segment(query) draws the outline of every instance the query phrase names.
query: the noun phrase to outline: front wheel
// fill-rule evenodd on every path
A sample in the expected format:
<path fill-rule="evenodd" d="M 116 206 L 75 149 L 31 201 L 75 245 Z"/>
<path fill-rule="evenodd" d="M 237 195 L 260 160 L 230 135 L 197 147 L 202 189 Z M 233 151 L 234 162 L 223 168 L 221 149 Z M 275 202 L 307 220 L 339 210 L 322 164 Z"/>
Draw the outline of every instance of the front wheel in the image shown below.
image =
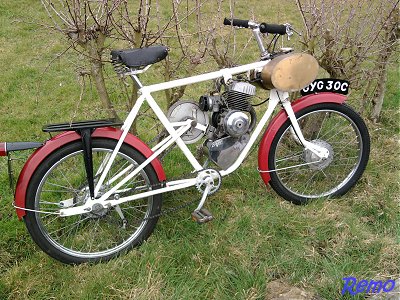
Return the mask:
<path fill-rule="evenodd" d="M 370 140 L 368 130 L 362 118 L 352 109 L 346 105 L 330 103 L 322 103 L 307 107 L 295 114 L 305 139 L 328 150 L 330 155 L 323 160 L 302 146 L 293 129 L 289 119 L 282 125 L 276 134 L 272 142 L 268 159 L 271 179 L 270 184 L 277 193 L 284 198 L 296 204 L 301 204 L 310 199 L 331 197 L 343 195 L 353 186 L 361 176 L 367 164 L 370 150 Z"/>
<path fill-rule="evenodd" d="M 128 202 L 109 208 L 100 208 L 84 214 L 66 217 L 62 217 L 56 214 L 27 211 L 25 218 L 26 227 L 33 239 L 44 252 L 61 262 L 74 264 L 86 262 L 94 262 L 109 259 L 140 244 L 150 236 L 156 224 L 161 207 L 162 198 L 159 194 L 153 196 Z M 85 204 L 90 198 L 85 168 L 81 140 L 63 146 L 55 151 L 43 161 L 33 175 L 27 191 L 26 208 L 37 211 L 54 212 L 65 206 L 74 207 Z M 115 176 L 125 170 L 125 174 L 132 171 L 146 159 L 143 155 L 127 144 L 123 144 L 115 159 L 99 193 L 103 194 L 118 183 L 125 176 Z M 119 188 L 111 197 L 114 199 L 159 187 L 158 178 L 150 163 L 132 179 Z M 93 139 L 92 143 L 93 167 L 96 183 L 117 142 L 109 139 Z"/>

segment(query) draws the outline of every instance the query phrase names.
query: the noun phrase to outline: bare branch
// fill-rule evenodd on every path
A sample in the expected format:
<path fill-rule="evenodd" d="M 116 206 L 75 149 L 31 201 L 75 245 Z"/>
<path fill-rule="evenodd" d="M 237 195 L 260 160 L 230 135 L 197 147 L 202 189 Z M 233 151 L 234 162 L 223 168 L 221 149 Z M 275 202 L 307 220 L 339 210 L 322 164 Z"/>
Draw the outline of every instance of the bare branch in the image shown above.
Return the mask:
<path fill-rule="evenodd" d="M 307 48 L 318 60 L 320 64 L 332 77 L 345 78 L 350 80 L 353 88 L 362 90 L 364 95 L 368 91 L 377 91 L 377 94 L 382 95 L 384 76 L 382 66 L 387 66 L 392 49 L 398 37 L 393 40 L 393 33 L 398 29 L 398 7 L 400 0 L 383 0 L 379 2 L 373 2 L 366 0 L 349 1 L 343 0 L 332 1 L 324 0 L 296 0 L 297 6 L 307 30 L 307 35 L 303 37 L 303 43 Z M 377 100 L 369 99 L 373 106 L 379 108 L 375 111 L 381 110 Z M 397 25 L 393 27 L 393 19 L 397 19 Z M 382 78 L 382 80 L 373 80 L 373 78 Z M 366 107 L 365 103 L 361 103 L 361 107 Z"/>

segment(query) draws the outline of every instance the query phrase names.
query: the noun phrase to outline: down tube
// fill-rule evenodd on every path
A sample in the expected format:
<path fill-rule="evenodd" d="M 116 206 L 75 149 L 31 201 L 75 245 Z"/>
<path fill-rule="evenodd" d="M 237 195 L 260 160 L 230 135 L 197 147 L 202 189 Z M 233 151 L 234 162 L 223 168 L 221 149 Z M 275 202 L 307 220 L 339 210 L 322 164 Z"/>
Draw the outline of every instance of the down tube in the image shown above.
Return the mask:
<path fill-rule="evenodd" d="M 163 112 L 157 104 L 153 97 L 146 91 L 145 90 L 143 94 L 144 94 L 147 101 L 149 105 L 152 109 L 163 125 L 167 130 L 172 137 L 174 138 L 177 134 L 177 132 Z M 202 167 L 198 161 L 194 156 L 186 145 L 181 138 L 180 136 L 178 139 L 177 137 L 176 143 L 178 146 L 182 151 L 195 170 L 198 171 L 202 169 Z"/>
<path fill-rule="evenodd" d="M 248 143 L 239 156 L 235 163 L 226 170 L 220 172 L 222 176 L 226 176 L 234 171 L 239 167 L 246 157 L 265 125 L 272 114 L 275 108 L 281 99 L 285 99 L 289 97 L 288 93 L 279 91 L 274 89 L 270 90 L 270 98 L 267 111 L 264 114 L 262 118 L 252 134 Z"/>

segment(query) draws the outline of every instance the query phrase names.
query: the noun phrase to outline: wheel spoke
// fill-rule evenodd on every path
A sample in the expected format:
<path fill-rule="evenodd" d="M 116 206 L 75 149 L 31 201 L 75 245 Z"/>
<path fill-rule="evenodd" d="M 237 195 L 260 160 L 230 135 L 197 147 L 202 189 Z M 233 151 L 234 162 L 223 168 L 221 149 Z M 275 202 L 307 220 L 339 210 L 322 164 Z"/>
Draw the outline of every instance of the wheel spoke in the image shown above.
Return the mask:
<path fill-rule="evenodd" d="M 301 157 L 303 152 L 302 150 L 299 154 L 292 154 L 282 158 L 276 160 L 277 163 L 280 162 L 294 159 L 295 158 Z"/>
<path fill-rule="evenodd" d="M 62 234 L 64 235 L 77 226 L 81 223 L 88 219 L 90 217 L 86 217 L 86 218 L 79 220 L 76 222 L 65 226 L 57 229 L 51 232 L 49 232 L 49 235 L 52 236 L 61 231 L 62 231 L 67 228 L 72 228 Z M 59 237 L 61 237 L 60 235 Z"/>
<path fill-rule="evenodd" d="M 321 121 L 320 129 L 318 133 L 316 138 L 319 139 L 320 134 L 326 119 L 329 114 L 327 113 L 325 113 L 324 116 L 322 123 Z"/>
<path fill-rule="evenodd" d="M 27 217 L 33 218 L 33 224 L 38 227 L 38 231 L 42 236 L 41 240 L 48 244 L 42 246 L 51 250 L 55 258 L 59 257 L 57 253 L 65 253 L 73 263 L 112 257 L 132 245 L 138 244 L 150 234 L 155 225 L 155 221 L 138 221 L 146 218 L 153 213 L 157 214 L 160 209 L 160 203 L 153 210 L 153 200 L 155 196 L 161 202 L 161 195 L 146 197 L 146 202 L 135 202 L 120 205 L 123 218 L 112 208 L 97 207 L 93 206 L 92 210 L 79 216 L 64 217 L 37 213 L 29 213 Z M 37 210 L 54 211 L 59 210 L 60 202 L 68 199 L 68 206 L 84 205 L 89 199 L 86 172 L 81 172 L 83 165 L 83 156 L 80 144 L 76 142 L 77 146 L 67 153 L 60 150 L 59 158 L 50 163 L 48 169 L 41 174 L 34 192 L 35 196 L 33 205 Z M 146 160 L 134 150 L 130 150 L 132 157 L 119 151 L 107 175 L 105 183 L 99 190 L 100 195 L 105 193 L 131 172 L 128 170 L 120 179 L 113 181 L 113 177 L 128 169 L 134 169 Z M 159 183 L 148 177 L 156 178 L 155 172 L 150 173 L 146 170 L 151 168 L 146 167 L 120 188 L 118 192 L 127 196 L 147 190 L 152 186 Z M 94 170 L 97 170 L 95 179 L 99 177 L 106 161 L 115 147 L 115 143 L 108 142 L 110 146 L 97 148 L 93 145 L 93 162 Z"/>
<path fill-rule="evenodd" d="M 58 190 L 55 192 L 59 191 L 57 192 L 75 192 L 73 193 L 80 191 L 76 189 L 75 189 L 71 186 L 72 187 L 68 187 L 58 184 L 57 184 L 50 182 L 46 182 L 47 185 L 50 185 L 62 188 L 63 189 L 67 191 Z M 45 189 L 44 191 L 46 191 Z"/>
<path fill-rule="evenodd" d="M 320 160 L 314 155 L 299 149 L 299 145 L 293 142 L 291 136 L 290 125 L 278 136 L 273 151 L 275 157 L 270 169 L 277 169 L 271 173 L 271 186 L 282 196 L 297 203 L 302 199 L 326 197 L 339 191 L 348 190 L 350 186 L 349 182 L 353 176 L 360 176 L 365 167 L 366 161 L 360 166 L 362 155 L 368 155 L 369 149 L 369 139 L 367 129 L 360 129 L 358 124 L 363 123 L 359 116 L 346 107 L 334 104 L 314 105 L 322 109 L 309 110 L 297 118 L 306 139 L 328 149 L 330 154 L 326 159 Z M 355 173 L 360 168 L 361 172 Z M 365 139 L 368 144 L 364 145 Z"/>

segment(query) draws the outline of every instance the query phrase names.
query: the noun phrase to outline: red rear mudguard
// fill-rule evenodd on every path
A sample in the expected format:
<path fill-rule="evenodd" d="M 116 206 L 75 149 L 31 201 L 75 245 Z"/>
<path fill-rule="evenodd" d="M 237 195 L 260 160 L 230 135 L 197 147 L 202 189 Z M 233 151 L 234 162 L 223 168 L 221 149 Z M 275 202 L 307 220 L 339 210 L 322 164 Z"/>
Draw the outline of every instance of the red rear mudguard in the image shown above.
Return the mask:
<path fill-rule="evenodd" d="M 269 171 L 268 160 L 269 155 L 270 147 L 275 136 L 280 127 L 285 123 L 288 118 L 286 112 L 282 109 L 274 118 L 270 123 L 260 143 L 259 149 L 258 160 L 258 164 L 259 170 L 265 171 Z M 302 97 L 298 99 L 292 103 L 292 107 L 295 113 L 296 113 L 305 108 L 312 105 L 322 103 L 335 103 L 340 104 L 344 103 L 347 98 L 346 96 L 340 94 L 330 93 L 324 92 L 326 93 L 321 93 L 309 95 Z M 261 177 L 266 184 L 270 181 L 270 174 L 267 172 L 260 172 Z"/>
<path fill-rule="evenodd" d="M 49 156 L 52 152 L 68 143 L 82 139 L 79 135 L 73 131 L 69 131 L 60 134 L 47 141 L 44 145 L 36 150 L 27 161 L 20 173 L 16 187 L 15 196 L 15 206 L 25 208 L 26 192 L 31 178 L 37 168 L 44 159 Z M 124 142 L 137 150 L 147 158 L 151 156 L 153 152 L 143 141 L 131 134 L 128 134 Z M 106 138 L 118 140 L 123 132 L 119 129 L 108 127 L 96 129 L 93 133 L 91 138 Z M 160 182 L 165 181 L 166 177 L 165 173 L 159 160 L 155 158 L 151 163 L 157 175 Z M 22 209 L 16 209 L 16 213 L 20 219 L 26 214 L 26 211 Z M 28 195 L 33 197 L 35 195 Z"/>

